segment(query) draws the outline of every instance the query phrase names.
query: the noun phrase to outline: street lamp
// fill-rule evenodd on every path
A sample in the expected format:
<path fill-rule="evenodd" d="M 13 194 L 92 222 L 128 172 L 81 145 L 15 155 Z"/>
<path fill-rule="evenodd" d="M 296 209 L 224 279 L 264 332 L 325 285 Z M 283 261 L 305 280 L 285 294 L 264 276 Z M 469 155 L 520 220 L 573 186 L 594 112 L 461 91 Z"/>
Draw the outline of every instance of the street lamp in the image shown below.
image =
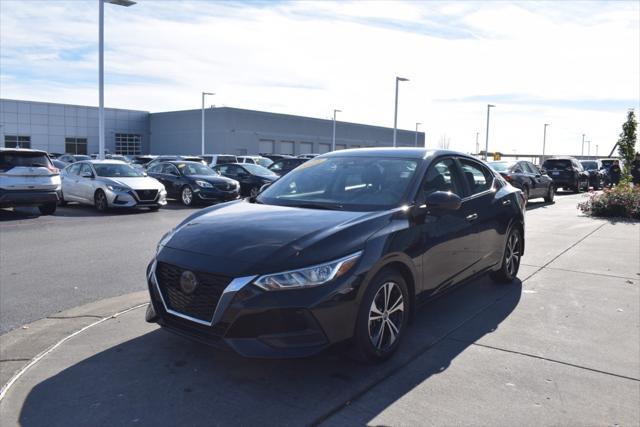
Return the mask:
<path fill-rule="evenodd" d="M 419 122 L 416 122 L 415 139 L 415 141 L 414 146 L 417 147 L 418 145 L 418 127 L 423 123 Z M 425 146 L 426 144 L 426 137 L 425 139 Z"/>
<path fill-rule="evenodd" d="M 98 158 L 103 160 L 105 156 L 105 131 L 104 108 L 104 2 L 116 5 L 128 7 L 137 3 L 135 1 L 127 0 L 98 0 L 99 4 L 99 109 L 98 113 L 99 137 L 99 143 Z"/>
<path fill-rule="evenodd" d="M 585 135 L 583 132 L 582 137 L 582 141 L 581 152 L 581 156 L 584 156 L 584 149 L 585 139 Z"/>
<path fill-rule="evenodd" d="M 542 165 L 544 162 L 545 153 L 546 145 L 546 135 L 547 127 L 551 125 L 546 123 L 544 124 L 543 143 L 542 152 L 542 156 L 540 164 Z"/>
<path fill-rule="evenodd" d="M 409 81 L 409 79 L 397 76 L 396 78 L 395 89 L 395 106 L 394 119 L 393 140 L 393 147 L 396 147 L 397 135 L 397 123 L 398 101 L 398 94 L 399 82 L 404 81 Z"/>
<path fill-rule="evenodd" d="M 490 108 L 495 107 L 495 105 L 489 104 L 487 106 L 487 118 L 486 133 L 485 154 L 485 161 L 489 160 L 488 159 L 488 152 L 489 132 L 490 112 Z"/>
<path fill-rule="evenodd" d="M 336 143 L 336 115 L 338 112 L 342 112 L 342 111 L 338 109 L 334 109 L 333 112 L 333 126 L 332 145 L 332 151 L 335 151 Z"/>
<path fill-rule="evenodd" d="M 590 156 L 590 148 L 591 140 L 587 141 L 585 141 L 587 144 L 587 156 Z"/>
<path fill-rule="evenodd" d="M 476 132 L 476 149 L 475 151 L 476 155 L 479 154 L 479 132 Z"/>
<path fill-rule="evenodd" d="M 202 97 L 201 118 L 201 155 L 205 155 L 205 109 L 204 111 L 205 105 L 205 96 L 207 95 L 211 95 L 211 96 L 215 95 L 214 93 L 206 92 L 202 92 Z"/>
<path fill-rule="evenodd" d="M 595 147 L 596 149 L 595 155 L 597 158 L 598 154 L 598 145 L 597 143 Z"/>

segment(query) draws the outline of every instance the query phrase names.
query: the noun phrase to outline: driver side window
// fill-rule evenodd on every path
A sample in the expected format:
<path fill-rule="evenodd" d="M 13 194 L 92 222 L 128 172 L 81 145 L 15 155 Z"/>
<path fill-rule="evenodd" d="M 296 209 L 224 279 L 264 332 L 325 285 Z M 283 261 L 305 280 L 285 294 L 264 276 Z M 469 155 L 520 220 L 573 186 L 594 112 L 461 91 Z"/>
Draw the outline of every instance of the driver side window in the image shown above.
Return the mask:
<path fill-rule="evenodd" d="M 431 165 L 426 173 L 422 186 L 422 190 L 425 196 L 437 191 L 451 192 L 461 197 L 464 197 L 462 184 L 459 180 L 458 174 L 456 172 L 456 165 L 453 159 L 448 158 L 437 161 L 434 165 Z"/>
<path fill-rule="evenodd" d="M 83 163 L 80 170 L 80 174 L 81 176 L 87 174 L 93 175 L 93 173 L 92 169 L 90 165 L 86 163 Z"/>

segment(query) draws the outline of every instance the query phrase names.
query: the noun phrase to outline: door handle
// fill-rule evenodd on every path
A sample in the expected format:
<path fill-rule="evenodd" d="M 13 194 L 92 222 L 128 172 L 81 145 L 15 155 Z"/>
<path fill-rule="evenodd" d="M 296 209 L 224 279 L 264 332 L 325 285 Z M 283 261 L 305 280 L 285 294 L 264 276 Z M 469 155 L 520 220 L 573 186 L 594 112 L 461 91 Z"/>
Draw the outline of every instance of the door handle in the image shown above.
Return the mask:
<path fill-rule="evenodd" d="M 511 205 L 511 200 L 504 200 L 503 202 L 502 200 L 502 205 L 507 206 Z"/>
<path fill-rule="evenodd" d="M 472 213 L 474 214 L 471 214 L 465 217 L 469 221 L 473 221 L 477 219 L 478 217 L 477 213 Z"/>

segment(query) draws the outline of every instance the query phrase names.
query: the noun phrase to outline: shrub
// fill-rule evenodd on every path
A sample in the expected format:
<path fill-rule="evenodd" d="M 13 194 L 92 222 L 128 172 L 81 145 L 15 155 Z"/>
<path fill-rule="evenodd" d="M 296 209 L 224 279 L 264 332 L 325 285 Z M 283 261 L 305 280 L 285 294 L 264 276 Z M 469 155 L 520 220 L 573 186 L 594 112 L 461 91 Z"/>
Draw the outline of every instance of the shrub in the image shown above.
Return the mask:
<path fill-rule="evenodd" d="M 612 189 L 606 189 L 601 193 L 592 193 L 586 201 L 578 204 L 578 208 L 584 213 L 594 216 L 601 217 L 620 217 L 625 218 L 640 219 L 640 185 L 634 186 L 627 182 L 624 182 Z"/>

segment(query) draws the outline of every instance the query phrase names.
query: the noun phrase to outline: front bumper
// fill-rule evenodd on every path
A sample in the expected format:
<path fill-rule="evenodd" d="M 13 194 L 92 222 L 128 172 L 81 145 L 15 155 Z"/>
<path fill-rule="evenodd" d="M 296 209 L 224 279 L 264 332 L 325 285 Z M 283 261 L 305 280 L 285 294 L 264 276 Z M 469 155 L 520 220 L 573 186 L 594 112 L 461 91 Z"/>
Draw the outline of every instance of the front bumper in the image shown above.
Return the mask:
<path fill-rule="evenodd" d="M 160 284 L 156 272 L 158 264 L 155 259 L 148 267 L 147 276 L 151 302 L 146 317 L 147 321 L 157 323 L 165 329 L 193 340 L 219 348 L 229 348 L 246 357 L 263 358 L 294 358 L 311 356 L 333 344 L 350 338 L 353 334 L 358 308 L 356 297 L 361 275 L 346 275 L 333 283 L 313 288 L 281 291 L 265 291 L 251 284 L 256 276 L 233 279 L 223 290 L 210 319 L 202 316 L 195 318 L 184 312 L 175 310 L 164 286 Z M 184 264 L 186 270 L 194 267 Z"/>
<path fill-rule="evenodd" d="M 221 190 L 214 188 L 195 187 L 193 193 L 198 199 L 203 202 L 223 202 L 235 200 L 240 198 L 239 191 L 239 186 L 229 191 Z"/>
<path fill-rule="evenodd" d="M 126 208 L 149 207 L 159 207 L 167 205 L 166 196 L 166 190 L 158 191 L 154 198 L 150 199 L 142 199 L 137 195 L 135 190 L 125 191 L 113 191 L 106 188 L 105 192 L 108 202 L 110 208 Z"/>
<path fill-rule="evenodd" d="M 0 207 L 4 208 L 8 207 L 29 206 L 36 206 L 53 203 L 57 203 L 59 199 L 57 190 L 10 190 L 0 189 Z"/>

